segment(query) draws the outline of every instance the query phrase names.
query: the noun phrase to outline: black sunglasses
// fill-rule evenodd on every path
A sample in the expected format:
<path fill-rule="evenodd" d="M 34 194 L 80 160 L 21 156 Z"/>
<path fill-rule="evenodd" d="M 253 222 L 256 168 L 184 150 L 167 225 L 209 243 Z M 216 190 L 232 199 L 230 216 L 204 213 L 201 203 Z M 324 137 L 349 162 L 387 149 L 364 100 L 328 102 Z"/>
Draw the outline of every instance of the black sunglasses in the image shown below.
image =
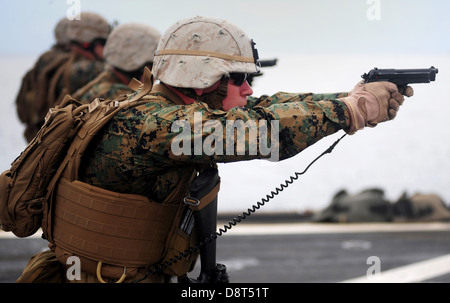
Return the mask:
<path fill-rule="evenodd" d="M 233 81 L 234 85 L 239 86 L 241 86 L 247 79 L 249 75 L 250 74 L 244 73 L 230 73 L 230 78 L 234 80 Z"/>
<path fill-rule="evenodd" d="M 77 41 L 70 41 L 74 44 L 84 49 L 92 52 L 97 44 L 99 44 L 103 46 L 106 44 L 106 39 L 102 38 L 95 38 L 90 42 L 86 42 L 82 43 Z"/>

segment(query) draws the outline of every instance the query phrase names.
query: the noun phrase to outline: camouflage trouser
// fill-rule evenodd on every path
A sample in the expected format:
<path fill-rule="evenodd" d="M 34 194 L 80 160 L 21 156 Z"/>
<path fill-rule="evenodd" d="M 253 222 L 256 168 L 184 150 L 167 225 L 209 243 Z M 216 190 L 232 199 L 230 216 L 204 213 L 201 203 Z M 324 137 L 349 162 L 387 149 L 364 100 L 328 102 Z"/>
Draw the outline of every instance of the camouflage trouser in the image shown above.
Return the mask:
<path fill-rule="evenodd" d="M 64 267 L 57 259 L 53 252 L 49 250 L 41 252 L 31 257 L 24 270 L 21 276 L 17 279 L 16 283 L 60 283 L 64 282 Z"/>

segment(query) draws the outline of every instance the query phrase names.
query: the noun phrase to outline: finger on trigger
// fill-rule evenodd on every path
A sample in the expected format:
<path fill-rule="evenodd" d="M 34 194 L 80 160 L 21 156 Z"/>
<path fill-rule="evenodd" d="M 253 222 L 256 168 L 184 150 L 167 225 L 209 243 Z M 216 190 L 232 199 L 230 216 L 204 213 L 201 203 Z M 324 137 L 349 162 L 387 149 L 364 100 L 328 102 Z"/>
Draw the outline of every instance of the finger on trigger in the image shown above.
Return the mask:
<path fill-rule="evenodd" d="M 404 93 L 405 96 L 409 97 L 413 96 L 414 92 L 413 88 L 409 86 L 407 86 Z"/>
<path fill-rule="evenodd" d="M 383 84 L 389 92 L 394 93 L 394 92 L 398 92 L 398 88 L 396 84 L 390 82 L 384 81 L 382 82 Z"/>

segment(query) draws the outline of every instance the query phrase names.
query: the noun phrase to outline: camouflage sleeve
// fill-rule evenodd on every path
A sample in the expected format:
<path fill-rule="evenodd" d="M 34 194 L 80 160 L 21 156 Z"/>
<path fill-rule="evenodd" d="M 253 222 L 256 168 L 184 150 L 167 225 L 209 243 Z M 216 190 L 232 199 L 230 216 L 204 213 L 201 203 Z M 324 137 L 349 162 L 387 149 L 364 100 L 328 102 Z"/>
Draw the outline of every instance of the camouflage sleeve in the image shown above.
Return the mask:
<path fill-rule="evenodd" d="M 295 101 L 313 101 L 330 100 L 345 97 L 348 95 L 348 92 L 330 93 L 322 93 L 318 94 L 312 93 L 302 93 L 296 94 L 280 92 L 272 96 L 264 95 L 258 98 L 254 97 L 250 97 L 248 98 L 246 107 L 251 109 L 256 106 L 266 107 L 276 103 L 283 103 Z"/>
<path fill-rule="evenodd" d="M 267 158 L 273 161 L 278 161 L 292 157 L 325 136 L 332 134 L 347 126 L 348 114 L 346 107 L 343 102 L 337 99 L 315 101 L 315 95 L 304 95 L 280 93 L 264 100 L 252 108 L 235 108 L 227 112 L 216 110 L 212 110 L 202 103 L 195 103 L 181 107 L 173 106 L 149 115 L 141 131 L 140 142 L 140 149 L 148 151 L 162 162 L 173 166 L 173 161 L 205 163 L 218 162 L 230 162 L 246 160 Z M 325 95 L 320 95 L 320 99 Z"/>

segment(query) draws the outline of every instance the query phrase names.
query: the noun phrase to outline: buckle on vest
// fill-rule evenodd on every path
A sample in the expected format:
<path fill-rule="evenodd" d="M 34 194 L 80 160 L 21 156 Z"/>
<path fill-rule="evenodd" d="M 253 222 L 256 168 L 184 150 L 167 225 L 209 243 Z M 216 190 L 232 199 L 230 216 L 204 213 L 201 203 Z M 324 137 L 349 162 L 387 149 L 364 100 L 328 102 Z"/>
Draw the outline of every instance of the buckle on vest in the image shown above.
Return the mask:
<path fill-rule="evenodd" d="M 113 101 L 111 102 L 107 105 L 105 115 L 107 115 L 113 111 L 117 108 L 119 107 L 119 101 Z"/>
<path fill-rule="evenodd" d="M 89 103 L 88 109 L 89 113 L 91 113 L 97 109 L 100 104 L 100 102 L 99 98 L 95 98 L 91 103 Z"/>
<path fill-rule="evenodd" d="M 44 120 L 46 122 L 48 121 L 55 110 L 54 108 L 50 108 L 47 113 Z"/>
<path fill-rule="evenodd" d="M 185 204 L 193 206 L 198 206 L 200 204 L 200 200 L 196 198 L 188 196 L 187 196 L 183 198 L 184 204 Z"/>
<path fill-rule="evenodd" d="M 102 278 L 101 271 L 102 265 L 102 261 L 99 261 L 97 265 L 96 276 L 97 274 L 97 279 L 98 279 L 100 283 L 108 283 Z M 126 265 L 124 268 L 124 271 L 122 275 L 119 280 L 118 280 L 114 283 L 121 283 L 125 280 L 126 276 Z"/>

